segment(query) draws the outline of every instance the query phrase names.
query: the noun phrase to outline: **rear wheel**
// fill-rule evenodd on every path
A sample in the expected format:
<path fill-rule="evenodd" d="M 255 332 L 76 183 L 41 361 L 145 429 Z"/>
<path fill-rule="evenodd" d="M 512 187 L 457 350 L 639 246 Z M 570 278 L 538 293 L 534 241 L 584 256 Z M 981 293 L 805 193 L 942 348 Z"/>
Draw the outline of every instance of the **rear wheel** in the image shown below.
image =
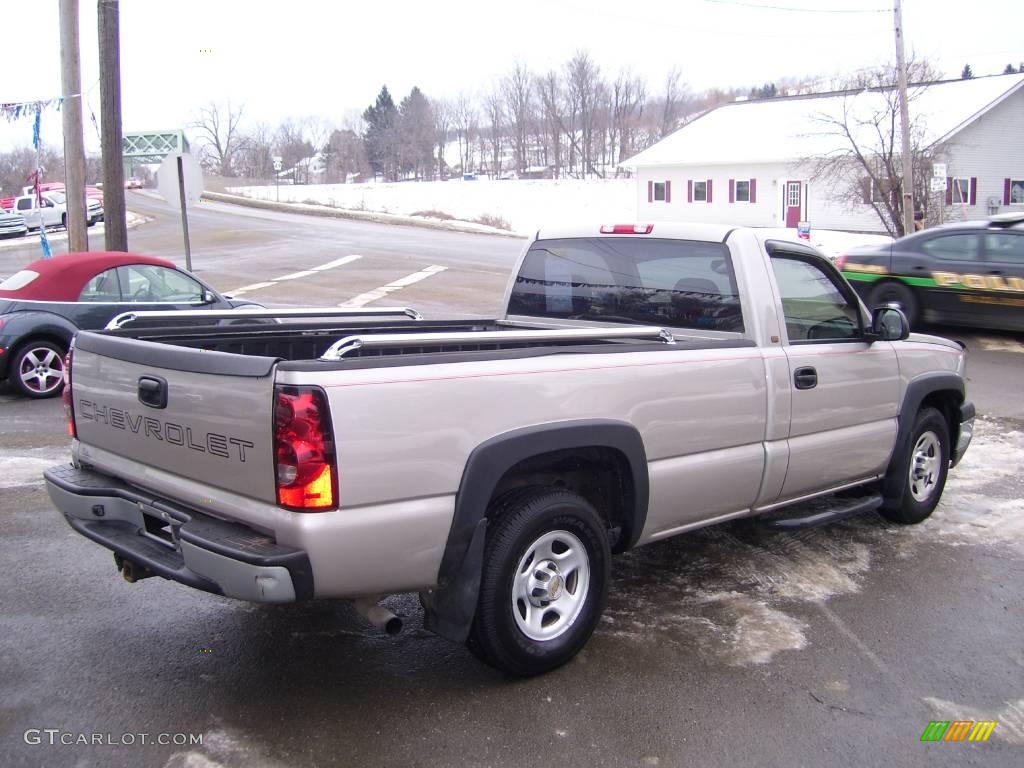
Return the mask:
<path fill-rule="evenodd" d="M 67 215 L 66 213 L 61 215 L 61 227 L 65 229 L 67 229 Z"/>
<path fill-rule="evenodd" d="M 899 504 L 886 503 L 879 512 L 889 520 L 901 524 L 917 524 L 930 516 L 941 498 L 948 472 L 950 453 L 949 428 L 943 415 L 936 409 L 928 407 L 921 410 L 916 417 L 903 465 L 903 494 Z"/>
<path fill-rule="evenodd" d="M 530 676 L 546 672 L 568 662 L 585 644 L 597 625 L 606 599 L 610 568 L 610 551 L 604 523 L 586 499 L 564 490 L 535 487 L 515 491 L 500 499 L 491 511 L 494 520 L 485 549 L 483 572 L 476 613 L 467 644 L 472 652 L 486 663 L 514 676 Z"/>
<path fill-rule="evenodd" d="M 46 398 L 55 396 L 60 392 L 63 385 L 64 363 L 64 350 L 55 344 L 47 341 L 29 341 L 20 348 L 12 360 L 11 378 L 18 391 L 31 398 Z"/>
<path fill-rule="evenodd" d="M 894 305 L 905 314 L 911 328 L 917 327 L 918 319 L 918 304 L 917 299 L 912 289 L 902 283 L 890 280 L 886 280 L 878 283 L 871 289 L 868 302 L 872 310 L 880 306 L 889 305 Z"/>

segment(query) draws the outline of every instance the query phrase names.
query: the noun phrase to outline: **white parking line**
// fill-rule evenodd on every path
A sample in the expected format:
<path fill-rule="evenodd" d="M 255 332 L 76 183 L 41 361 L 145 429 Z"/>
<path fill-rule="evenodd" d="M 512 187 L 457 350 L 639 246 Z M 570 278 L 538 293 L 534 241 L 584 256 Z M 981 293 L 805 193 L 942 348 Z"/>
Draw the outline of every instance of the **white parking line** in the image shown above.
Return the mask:
<path fill-rule="evenodd" d="M 402 277 L 386 285 L 359 295 L 339 305 L 341 307 L 361 307 L 394 292 L 444 271 L 448 268 L 440 265 L 430 265 L 422 270 Z"/>
<path fill-rule="evenodd" d="M 305 270 L 278 277 L 271 280 L 247 285 L 226 293 L 232 297 L 236 297 L 244 293 L 269 287 L 277 284 L 278 282 L 299 279 L 317 274 L 321 272 L 351 263 L 362 258 L 362 255 L 352 254 L 324 264 Z"/>

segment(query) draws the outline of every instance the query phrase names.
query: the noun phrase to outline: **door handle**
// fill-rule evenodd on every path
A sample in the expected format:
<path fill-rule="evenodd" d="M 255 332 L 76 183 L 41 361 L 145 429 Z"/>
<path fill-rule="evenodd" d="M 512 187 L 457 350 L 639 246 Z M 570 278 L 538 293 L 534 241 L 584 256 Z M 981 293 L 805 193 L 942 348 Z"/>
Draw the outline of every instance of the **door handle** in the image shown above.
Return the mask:
<path fill-rule="evenodd" d="M 794 370 L 794 383 L 797 390 L 806 390 L 816 387 L 818 380 L 816 369 L 812 367 L 802 367 Z"/>

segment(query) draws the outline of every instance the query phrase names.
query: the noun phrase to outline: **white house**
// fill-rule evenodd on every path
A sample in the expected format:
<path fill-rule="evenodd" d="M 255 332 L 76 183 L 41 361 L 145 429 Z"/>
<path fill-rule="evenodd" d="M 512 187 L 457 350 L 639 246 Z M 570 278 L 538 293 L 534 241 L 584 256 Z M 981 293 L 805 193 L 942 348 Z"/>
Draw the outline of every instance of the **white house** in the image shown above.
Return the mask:
<path fill-rule="evenodd" d="M 636 170 L 638 220 L 700 221 L 755 226 L 794 227 L 803 220 L 818 228 L 881 233 L 884 229 L 866 197 L 851 201 L 835 181 L 814 177 L 812 161 L 849 146 L 825 122 L 845 113 L 862 118 L 877 111 L 883 96 L 877 89 L 737 102 L 712 109 L 623 164 Z M 1024 210 L 1024 74 L 1015 74 L 935 83 L 911 88 L 911 112 L 920 147 L 935 147 L 947 167 L 947 192 L 936 192 L 932 200 L 948 220 L 981 218 L 996 210 Z M 856 120 L 848 120 L 859 132 L 866 128 Z M 859 134 L 867 147 L 872 137 Z"/>

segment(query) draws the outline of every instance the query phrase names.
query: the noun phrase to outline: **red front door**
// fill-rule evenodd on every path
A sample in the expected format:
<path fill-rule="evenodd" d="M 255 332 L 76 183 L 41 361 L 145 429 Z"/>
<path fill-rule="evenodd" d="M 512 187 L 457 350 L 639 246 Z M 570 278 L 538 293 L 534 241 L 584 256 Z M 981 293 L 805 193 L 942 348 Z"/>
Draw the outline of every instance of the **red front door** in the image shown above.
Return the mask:
<path fill-rule="evenodd" d="M 787 181 L 785 190 L 786 227 L 791 228 L 797 228 L 798 224 L 801 219 L 801 207 L 802 183 L 799 181 Z"/>

